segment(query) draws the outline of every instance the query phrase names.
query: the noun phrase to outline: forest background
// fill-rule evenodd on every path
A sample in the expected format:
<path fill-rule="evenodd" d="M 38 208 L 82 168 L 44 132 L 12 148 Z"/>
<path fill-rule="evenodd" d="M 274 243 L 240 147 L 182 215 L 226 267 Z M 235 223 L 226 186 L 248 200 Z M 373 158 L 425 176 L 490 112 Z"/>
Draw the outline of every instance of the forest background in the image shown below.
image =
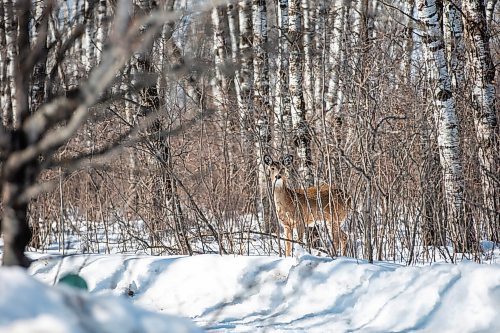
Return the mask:
<path fill-rule="evenodd" d="M 297 160 L 289 182 L 296 188 L 329 184 L 351 197 L 351 213 L 344 226 L 353 245 L 351 257 L 412 262 L 442 258 L 453 262 L 460 252 L 480 261 L 481 240 L 500 241 L 500 155 L 495 73 L 500 51 L 497 1 L 454 0 L 383 1 L 261 0 L 232 2 L 164 1 L 57 1 L 3 0 L 0 9 L 0 98 L 2 125 L 0 136 L 4 265 L 30 265 L 24 254 L 25 245 L 45 250 L 57 243 L 62 253 L 77 238 L 83 252 L 142 252 L 153 254 L 235 253 L 251 255 L 257 242 L 260 254 L 283 253 L 270 185 L 262 159 L 267 152 L 277 159 L 289 153 Z M 321 229 L 307 231 L 306 249 L 319 244 L 328 250 L 328 235 Z"/>

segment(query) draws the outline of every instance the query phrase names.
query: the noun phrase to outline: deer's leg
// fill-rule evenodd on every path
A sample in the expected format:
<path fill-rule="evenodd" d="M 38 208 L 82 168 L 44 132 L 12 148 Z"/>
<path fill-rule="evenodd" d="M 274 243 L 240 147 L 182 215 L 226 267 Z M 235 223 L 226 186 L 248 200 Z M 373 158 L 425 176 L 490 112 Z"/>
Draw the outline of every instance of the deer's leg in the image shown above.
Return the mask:
<path fill-rule="evenodd" d="M 347 249 L 348 239 L 347 235 L 343 230 L 339 230 L 340 232 L 340 238 L 341 248 L 340 255 L 344 255 L 345 256 L 348 254 Z"/>
<path fill-rule="evenodd" d="M 336 253 L 338 252 L 341 255 L 345 254 L 347 241 L 347 235 L 340 229 L 340 225 L 337 223 L 333 223 L 332 230 L 333 251 Z"/>
<path fill-rule="evenodd" d="M 291 256 L 292 252 L 292 242 L 288 241 L 293 239 L 293 230 L 291 227 L 285 226 L 285 238 L 287 239 L 285 242 L 285 256 Z"/>
<path fill-rule="evenodd" d="M 304 240 L 305 227 L 304 222 L 300 222 L 298 226 L 297 224 L 297 233 L 299 242 L 303 242 Z"/>

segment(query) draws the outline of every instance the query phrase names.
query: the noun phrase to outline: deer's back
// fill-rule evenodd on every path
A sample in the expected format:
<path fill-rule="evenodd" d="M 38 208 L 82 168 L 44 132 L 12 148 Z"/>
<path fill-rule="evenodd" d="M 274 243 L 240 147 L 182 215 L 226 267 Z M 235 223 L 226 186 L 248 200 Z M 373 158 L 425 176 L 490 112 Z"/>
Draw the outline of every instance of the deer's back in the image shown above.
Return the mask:
<path fill-rule="evenodd" d="M 349 201 L 341 190 L 337 189 L 332 189 L 325 184 L 318 187 L 312 187 L 305 189 L 291 189 L 285 188 L 286 192 L 275 197 L 278 210 L 278 214 L 281 220 L 285 223 L 299 223 L 303 221 L 308 225 L 312 225 L 317 221 L 341 222 L 347 215 L 347 205 Z"/>

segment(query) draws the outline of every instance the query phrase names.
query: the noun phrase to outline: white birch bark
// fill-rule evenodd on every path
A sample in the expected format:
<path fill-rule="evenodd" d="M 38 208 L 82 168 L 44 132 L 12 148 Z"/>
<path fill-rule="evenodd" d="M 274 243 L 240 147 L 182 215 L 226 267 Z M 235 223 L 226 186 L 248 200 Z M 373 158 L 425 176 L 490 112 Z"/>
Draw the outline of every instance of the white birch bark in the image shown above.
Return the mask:
<path fill-rule="evenodd" d="M 464 81 L 465 46 L 463 36 L 463 26 L 461 14 L 461 0 L 446 0 L 444 4 L 444 18 L 443 22 L 444 32 L 444 38 L 446 46 L 448 66 L 451 77 L 453 90 L 460 88 Z"/>
<path fill-rule="evenodd" d="M 95 63 L 95 47 L 94 43 L 96 30 L 96 26 L 90 23 L 90 18 L 93 14 L 93 8 L 89 2 L 90 0 L 84 0 L 84 4 L 85 18 L 88 23 L 85 26 L 85 31 L 83 40 L 82 51 L 82 64 L 84 68 L 86 73 L 89 73 L 91 69 Z"/>
<path fill-rule="evenodd" d="M 6 112 L 7 98 L 6 92 L 8 83 L 7 78 L 7 66 L 6 62 L 7 56 L 5 46 L 0 49 L 0 104 L 2 107 L 3 112 L 0 115 L 2 119 L 2 123 L 5 127 L 8 125 Z M 4 12 L 5 8 L 4 6 L 0 6 L 0 45 L 6 45 L 6 41 L 5 16 Z"/>
<path fill-rule="evenodd" d="M 211 15 L 213 27 L 214 39 L 214 43 L 213 47 L 215 67 L 215 79 L 213 81 L 214 102 L 218 110 L 220 118 L 220 124 L 222 128 L 219 134 L 221 146 L 222 144 L 227 165 L 233 165 L 233 158 L 234 144 L 232 141 L 232 134 L 234 126 L 231 125 L 230 116 L 228 92 L 228 80 L 223 70 L 227 63 L 226 59 L 227 47 L 228 26 L 227 9 L 226 5 L 212 9 Z M 228 169 L 232 170 L 232 166 Z"/>
<path fill-rule="evenodd" d="M 248 150 L 252 143 L 252 139 L 251 135 L 253 128 L 252 112 L 253 108 L 251 89 L 253 85 L 252 78 L 252 55 L 251 51 L 252 39 L 252 33 L 251 6 L 250 1 L 239 1 L 238 6 L 239 26 L 240 32 L 239 45 L 241 57 L 240 79 L 238 85 L 240 90 L 241 98 L 239 102 L 240 121 L 240 125 L 243 149 Z"/>
<path fill-rule="evenodd" d="M 315 32 L 313 37 L 315 54 L 313 63 L 314 91 L 314 107 L 317 112 L 322 112 L 324 107 L 324 101 L 325 75 L 326 47 L 325 43 L 326 39 L 325 32 L 325 21 L 326 15 L 325 0 L 318 0 L 315 10 Z"/>
<path fill-rule="evenodd" d="M 312 57 L 312 27 L 310 5 L 310 0 L 301 0 L 301 7 L 302 19 L 303 33 L 302 31 L 303 39 L 303 43 L 302 45 L 304 57 L 303 70 L 304 73 L 303 78 L 304 95 L 305 107 L 306 113 L 310 114 L 313 110 L 314 106 L 314 91 L 313 93 L 314 86 L 313 82 Z"/>
<path fill-rule="evenodd" d="M 69 89 L 75 88 L 78 86 L 78 82 L 81 77 L 82 76 L 80 72 L 81 68 L 82 50 L 82 46 L 81 39 L 79 38 L 75 40 L 75 41 L 71 51 L 72 55 L 71 62 L 69 69 L 71 75 L 69 75 Z M 80 24 L 83 18 L 84 12 L 84 7 L 80 0 L 73 0 L 71 10 L 71 25 Z"/>
<path fill-rule="evenodd" d="M 31 90 L 31 106 L 32 112 L 36 111 L 40 105 L 44 102 L 45 96 L 45 81 L 47 76 L 46 68 L 46 56 L 42 55 L 39 60 L 34 66 L 33 70 Z M 37 22 L 32 37 L 32 44 L 37 43 L 41 33 L 47 32 L 48 27 L 48 20 L 41 17 L 46 7 L 46 2 L 41 1 L 35 4 L 34 13 L 35 11 L 35 19 Z M 42 47 L 47 51 L 47 42 L 45 37 Z M 72 61 L 76 62 L 76 59 Z"/>
<path fill-rule="evenodd" d="M 15 97 L 16 93 L 14 78 L 16 50 L 16 40 L 17 22 L 16 22 L 13 10 L 13 2 L 10 0 L 6 0 L 3 5 L 4 7 L 4 22 L 5 26 L 6 48 L 6 79 L 5 92 L 6 104 L 3 105 L 3 120 L 4 124 L 16 127 L 17 126 L 17 122 L 16 118 L 17 110 Z"/>
<path fill-rule="evenodd" d="M 238 106 L 242 105 L 242 98 L 240 88 L 241 80 L 240 76 L 239 63 L 239 44 L 238 37 L 239 35 L 237 11 L 234 4 L 230 3 L 227 6 L 228 27 L 231 46 L 231 59 L 232 65 L 235 71 L 234 82 L 235 91 L 237 99 L 237 104 Z"/>
<path fill-rule="evenodd" d="M 326 103 L 325 107 L 326 113 L 326 117 L 333 126 L 333 132 L 335 141 L 338 146 L 341 143 L 343 122 L 341 112 L 344 98 L 343 85 L 344 76 L 348 74 L 345 70 L 346 45 L 343 45 L 345 38 L 346 18 L 348 14 L 348 7 L 351 3 L 346 0 L 336 1 L 331 13 L 333 24 L 333 28 L 329 52 L 329 65 L 331 69 L 329 73 L 328 87 L 325 99 Z"/>
<path fill-rule="evenodd" d="M 266 207 L 264 199 L 267 195 L 267 179 L 265 167 L 262 161 L 265 154 L 269 153 L 271 136 L 269 119 L 270 113 L 269 65 L 268 53 L 266 49 L 268 40 L 267 27 L 267 9 L 265 0 L 252 0 L 253 46 L 254 92 L 253 97 L 256 120 L 257 139 L 256 146 L 256 154 L 258 169 L 258 180 L 261 202 L 262 206 L 257 209 L 264 214 L 266 213 Z"/>
<path fill-rule="evenodd" d="M 277 11 L 278 23 L 278 48 L 279 46 L 277 61 L 277 76 L 276 78 L 274 119 L 275 145 L 283 154 L 291 153 L 292 146 L 291 139 L 293 135 L 292 130 L 292 125 L 290 105 L 290 98 L 288 82 L 289 72 L 289 42 L 287 33 L 288 31 L 288 0 L 279 0 Z"/>
<path fill-rule="evenodd" d="M 498 122 L 495 104 L 495 70 L 490 52 L 488 27 L 486 13 L 483 2 L 478 0 L 465 0 L 463 9 L 466 19 L 467 52 L 468 66 L 472 75 L 473 83 L 472 93 L 473 97 L 473 114 L 478 146 L 477 152 L 480 166 L 484 204 L 487 211 L 490 235 L 495 235 L 498 242 L 500 222 L 500 217 L 498 213 L 500 209 L 500 190 L 493 177 L 498 174 L 498 156 L 499 152 L 498 139 Z"/>
<path fill-rule="evenodd" d="M 498 0 L 486 0 L 486 22 L 489 28 L 490 27 L 494 18 L 495 12 L 495 8 L 497 4 Z"/>
<path fill-rule="evenodd" d="M 221 111 L 226 108 L 227 104 L 225 99 L 225 95 L 227 92 L 227 82 L 225 76 L 222 72 L 222 67 L 225 62 L 226 45 L 224 28 L 223 27 L 224 13 L 222 7 L 216 7 L 212 9 L 211 16 L 214 36 L 213 37 L 213 48 L 215 67 L 215 81 L 213 82 L 214 98 L 215 104 L 221 114 L 225 113 Z"/>
<path fill-rule="evenodd" d="M 423 33 L 423 45 L 426 51 L 425 56 L 430 75 L 431 85 L 435 87 L 433 93 L 435 110 L 434 111 L 434 119 L 438 133 L 438 144 L 440 155 L 440 162 L 443 172 L 445 201 L 447 210 L 447 220 L 452 232 L 452 239 L 458 252 L 471 248 L 472 242 L 470 231 L 471 226 L 467 225 L 464 215 L 464 178 L 463 174 L 462 155 L 460 147 L 458 121 L 455 109 L 455 103 L 451 88 L 451 82 L 447 67 L 444 41 L 440 25 L 439 15 L 436 5 L 436 0 L 418 0 L 418 6 L 419 16 L 425 27 Z"/>
<path fill-rule="evenodd" d="M 412 63 L 414 43 L 414 21 L 409 17 L 406 21 L 406 35 L 403 44 L 402 48 L 403 54 L 403 58 L 401 64 L 401 69 L 403 77 L 403 82 L 407 84 L 408 83 L 412 82 Z M 409 16 L 413 18 L 414 11 L 415 7 L 415 0 L 410 0 L 405 3 L 404 10 Z"/>
<path fill-rule="evenodd" d="M 95 39 L 95 57 L 97 63 L 101 61 L 101 57 L 103 49 L 105 44 L 105 40 L 107 37 L 108 28 L 107 15 L 107 5 L 106 0 L 99 0 L 97 7 L 97 29 Z"/>
<path fill-rule="evenodd" d="M 331 67 L 331 73 L 327 73 L 330 75 L 328 82 L 328 88 L 326 96 L 326 111 L 331 112 L 335 114 L 341 107 L 340 103 L 342 102 L 342 93 L 340 92 L 341 80 L 341 71 L 344 54 L 343 56 L 342 38 L 344 33 L 346 14 L 347 0 L 342 0 L 340 1 L 335 1 L 331 9 L 331 13 L 333 22 L 333 30 L 331 36 L 331 41 L 329 51 L 329 64 Z"/>
<path fill-rule="evenodd" d="M 302 88 L 303 80 L 302 68 L 303 64 L 302 47 L 302 18 L 300 4 L 300 0 L 290 0 L 289 5 L 289 27 L 288 32 L 290 43 L 289 86 L 291 97 L 291 111 L 294 134 L 294 139 L 300 163 L 298 171 L 305 186 L 312 186 L 314 180 L 311 168 L 311 158 L 310 135 L 306 118 L 306 113 L 303 90 Z"/>

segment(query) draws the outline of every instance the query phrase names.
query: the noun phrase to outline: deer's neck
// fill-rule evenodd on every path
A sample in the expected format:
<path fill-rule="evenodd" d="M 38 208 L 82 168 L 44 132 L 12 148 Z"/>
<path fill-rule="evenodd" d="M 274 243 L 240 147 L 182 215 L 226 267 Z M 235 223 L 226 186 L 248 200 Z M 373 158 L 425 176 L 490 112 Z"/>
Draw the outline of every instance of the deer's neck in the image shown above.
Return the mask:
<path fill-rule="evenodd" d="M 290 200 L 291 194 L 289 193 L 293 191 L 287 187 L 286 183 L 283 178 L 281 178 L 274 183 L 274 193 L 275 201 L 280 202 L 282 202 Z"/>

